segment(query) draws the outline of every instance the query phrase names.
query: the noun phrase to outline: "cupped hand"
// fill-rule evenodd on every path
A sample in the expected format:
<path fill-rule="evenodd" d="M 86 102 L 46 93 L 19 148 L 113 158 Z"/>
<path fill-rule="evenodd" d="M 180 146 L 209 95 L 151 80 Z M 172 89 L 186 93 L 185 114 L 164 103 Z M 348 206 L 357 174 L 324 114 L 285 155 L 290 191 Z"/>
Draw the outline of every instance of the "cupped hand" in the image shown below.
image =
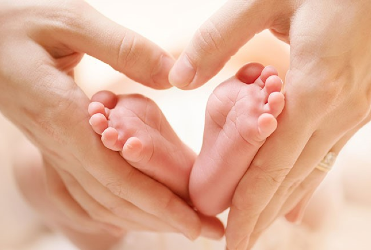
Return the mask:
<path fill-rule="evenodd" d="M 278 128 L 258 152 L 235 192 L 226 230 L 227 246 L 229 250 L 244 250 L 251 247 L 261 233 L 277 216 L 287 213 L 290 220 L 298 220 L 311 195 L 326 174 L 314 168 L 328 152 L 338 153 L 343 145 L 361 126 L 369 121 L 371 101 L 371 36 L 369 29 L 371 22 L 371 2 L 366 0 L 356 1 L 286 0 L 282 1 L 266 0 L 258 0 L 244 1 L 230 0 L 203 25 L 199 29 L 170 72 L 169 79 L 172 84 L 183 89 L 197 88 L 215 75 L 238 49 L 256 34 L 269 28 L 275 36 L 290 44 L 290 69 L 287 74 L 285 86 L 286 106 L 278 121 Z"/>
<path fill-rule="evenodd" d="M 99 139 L 91 129 L 88 123 L 89 117 L 87 111 L 89 99 L 76 84 L 73 77 L 73 70 L 85 53 L 105 62 L 134 80 L 153 88 L 161 89 L 170 87 L 167 77 L 174 60 L 156 45 L 143 37 L 107 19 L 83 1 L 77 0 L 62 0 L 16 1 L 0 0 L 0 105 L 1 112 L 21 130 L 41 151 L 46 172 L 48 189 L 51 199 L 72 220 L 76 222 L 76 228 L 88 231 L 99 227 L 120 235 L 122 229 L 155 230 L 180 232 L 193 239 L 202 233 L 210 236 L 219 237 L 223 234 L 223 227 L 216 218 L 202 218 L 184 201 L 164 186 L 139 172 L 124 161 L 119 155 L 104 148 Z"/>

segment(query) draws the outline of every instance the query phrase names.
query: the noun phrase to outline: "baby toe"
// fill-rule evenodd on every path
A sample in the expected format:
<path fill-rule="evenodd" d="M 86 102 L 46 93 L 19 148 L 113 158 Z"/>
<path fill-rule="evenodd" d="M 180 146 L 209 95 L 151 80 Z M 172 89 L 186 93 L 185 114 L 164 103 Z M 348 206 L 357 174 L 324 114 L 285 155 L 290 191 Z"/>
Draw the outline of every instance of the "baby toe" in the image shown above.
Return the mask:
<path fill-rule="evenodd" d="M 123 146 L 121 142 L 119 141 L 118 136 L 118 132 L 115 128 L 109 127 L 103 131 L 101 139 L 105 147 L 114 151 L 119 151 L 121 150 Z"/>
<path fill-rule="evenodd" d="M 277 126 L 277 121 L 273 115 L 265 113 L 266 114 L 262 114 L 258 119 L 258 128 L 261 141 L 262 140 L 264 140 L 269 136 L 276 130 Z"/>
<path fill-rule="evenodd" d="M 115 94 L 109 91 L 100 91 L 98 92 L 92 96 L 91 100 L 94 102 L 99 102 L 101 103 L 106 107 L 110 109 L 113 109 L 116 105 L 118 101 L 118 96 Z"/>
<path fill-rule="evenodd" d="M 93 116 L 94 114 L 98 114 L 98 113 L 106 115 L 106 111 L 105 107 L 102 103 L 98 102 L 91 102 L 88 107 L 88 112 L 90 116 Z"/>
<path fill-rule="evenodd" d="M 236 78 L 240 80 L 242 82 L 248 84 L 254 83 L 260 76 L 262 71 L 264 67 L 263 65 L 256 63 L 251 63 L 244 65 L 236 74 Z"/>
<path fill-rule="evenodd" d="M 271 76 L 276 75 L 277 77 L 278 73 L 277 70 L 272 66 L 267 66 L 262 70 L 261 74 L 260 79 L 265 83 L 267 79 Z"/>
<path fill-rule="evenodd" d="M 102 114 L 101 113 L 97 113 L 93 115 L 92 116 L 89 121 L 89 122 L 92 127 L 93 131 L 100 135 L 106 130 L 108 126 L 108 122 L 106 117 Z"/>
<path fill-rule="evenodd" d="M 265 88 L 266 82 L 269 77 L 276 75 L 278 75 L 277 71 L 276 70 L 273 66 L 266 66 L 262 71 L 260 75 L 255 81 L 254 83 L 258 85 L 261 89 Z"/>
<path fill-rule="evenodd" d="M 283 83 L 282 82 L 281 78 L 280 78 L 276 75 L 272 75 L 267 78 L 265 82 L 265 86 L 264 89 L 268 95 L 274 92 L 280 92 L 282 88 Z"/>
<path fill-rule="evenodd" d="M 285 102 L 284 95 L 280 92 L 274 92 L 268 96 L 268 103 L 265 105 L 267 106 L 269 110 L 268 112 L 272 114 L 275 117 L 277 117 L 282 111 L 284 107 Z"/>
<path fill-rule="evenodd" d="M 139 138 L 133 137 L 132 137 L 128 139 L 124 145 L 121 154 L 122 152 L 122 156 L 129 162 L 132 163 L 136 163 L 140 162 L 143 158 L 144 157 L 142 153 L 143 153 L 143 145 Z M 134 167 L 139 167 L 135 164 L 133 164 Z"/>

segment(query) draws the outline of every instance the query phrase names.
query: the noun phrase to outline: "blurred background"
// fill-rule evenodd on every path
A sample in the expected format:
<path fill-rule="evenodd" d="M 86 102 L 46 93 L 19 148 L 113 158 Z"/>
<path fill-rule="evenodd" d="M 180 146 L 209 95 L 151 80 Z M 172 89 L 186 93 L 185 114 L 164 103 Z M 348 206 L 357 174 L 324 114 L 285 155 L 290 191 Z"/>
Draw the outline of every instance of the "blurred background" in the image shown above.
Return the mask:
<path fill-rule="evenodd" d="M 309 207 L 309 211 L 305 225 L 293 225 L 279 219 L 263 236 L 255 248 L 261 250 L 298 250 L 302 249 L 315 250 L 346 250 L 350 249 L 367 250 L 371 248 L 371 125 L 366 125 L 347 145 L 339 156 L 336 165 L 317 192 Z M 185 91 L 174 89 L 163 91 L 154 91 L 131 81 L 108 66 L 88 56 L 84 57 L 76 72 L 76 81 L 89 96 L 102 89 L 112 90 L 116 93 L 140 93 L 153 99 L 161 108 L 171 124 L 182 139 L 197 152 L 201 147 L 206 103 L 209 95 L 218 84 L 230 77 L 244 64 L 252 61 L 275 66 L 283 79 L 288 68 L 289 58 L 289 47 L 280 42 L 266 31 L 257 36 L 237 53 L 221 72 L 208 83 L 197 90 Z M 145 36 L 170 52 L 176 57 L 186 45 L 198 27 L 224 3 L 220 0 L 187 1 L 167 0 L 138 0 L 134 1 L 90 0 L 88 2 L 109 18 Z M 64 237 L 48 229 L 22 198 L 16 186 L 12 172 L 12 160 L 17 154 L 18 146 L 26 139 L 0 114 L 0 250 L 71 250 L 75 249 Z M 173 250 L 225 250 L 224 241 L 210 241 L 203 238 L 191 243 L 182 236 L 171 234 L 130 233 L 117 249 L 142 250 L 146 249 Z M 227 211 L 220 216 L 226 222 Z M 318 218 L 318 223 L 312 218 Z"/>

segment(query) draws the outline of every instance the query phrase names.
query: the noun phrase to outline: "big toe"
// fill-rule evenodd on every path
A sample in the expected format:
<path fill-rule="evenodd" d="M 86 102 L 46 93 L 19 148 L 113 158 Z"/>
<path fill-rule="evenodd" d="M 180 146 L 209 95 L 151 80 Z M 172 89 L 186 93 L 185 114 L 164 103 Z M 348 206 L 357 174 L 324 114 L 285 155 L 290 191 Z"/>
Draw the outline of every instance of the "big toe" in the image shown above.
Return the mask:
<path fill-rule="evenodd" d="M 98 102 L 101 103 L 106 107 L 110 109 L 113 109 L 116 105 L 118 101 L 118 99 L 117 95 L 109 91 L 103 90 L 105 91 L 100 91 L 93 95 L 91 99 L 93 103 L 94 102 Z"/>
<path fill-rule="evenodd" d="M 254 83 L 260 76 L 264 67 L 264 66 L 258 63 L 249 63 L 245 65 L 236 73 L 236 78 L 240 80 L 242 82 L 248 84 Z"/>

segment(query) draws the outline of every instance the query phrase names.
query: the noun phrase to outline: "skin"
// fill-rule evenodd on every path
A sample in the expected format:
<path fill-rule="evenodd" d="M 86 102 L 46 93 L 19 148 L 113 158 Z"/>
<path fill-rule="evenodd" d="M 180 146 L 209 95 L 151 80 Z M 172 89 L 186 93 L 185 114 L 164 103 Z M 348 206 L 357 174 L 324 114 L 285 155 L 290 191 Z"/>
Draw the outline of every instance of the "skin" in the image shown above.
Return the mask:
<path fill-rule="evenodd" d="M 125 95 L 117 95 L 107 91 L 100 91 L 92 97 L 93 102 L 89 105 L 90 121 L 93 130 L 101 136 L 102 142 L 107 148 L 118 152 L 134 167 L 151 177 L 171 188 L 175 193 L 184 198 L 190 197 L 193 205 L 200 213 L 210 216 L 214 216 L 222 212 L 230 206 L 233 194 L 239 180 L 245 172 L 248 166 L 247 162 L 252 160 L 259 148 L 265 140 L 277 127 L 276 117 L 282 112 L 284 105 L 284 95 L 280 93 L 282 86 L 282 81 L 277 75 L 276 69 L 270 65 L 266 67 L 257 63 L 250 63 L 241 68 L 235 75 L 217 86 L 209 98 L 206 110 L 203 146 L 197 159 L 196 154 L 185 145 L 176 134 L 155 102 L 148 98 L 137 94 Z"/>
<path fill-rule="evenodd" d="M 90 101 L 74 80 L 74 68 L 86 53 L 108 64 L 132 79 L 155 89 L 164 89 L 171 86 L 167 79 L 173 60 L 169 55 L 156 45 L 143 37 L 107 19 L 83 1 L 75 0 L 52 0 L 26 1 L 0 0 L 0 34 L 7 34 L 0 37 L 0 111 L 23 132 L 41 153 L 48 199 L 68 219 L 70 224 L 65 226 L 84 233 L 95 233 L 103 231 L 115 236 L 121 236 L 125 230 L 156 230 L 182 233 L 192 240 L 201 234 L 216 238 L 223 234 L 223 227 L 217 219 L 201 217 L 181 199 L 166 187 L 148 177 L 132 167 L 121 157 L 103 146 L 97 136 L 90 128 L 87 108 Z"/>
<path fill-rule="evenodd" d="M 268 227 L 276 217 L 287 214 L 289 221 L 299 221 L 313 192 L 325 176 L 325 173 L 314 168 L 329 151 L 338 153 L 347 140 L 364 124 L 368 122 L 371 103 L 371 37 L 369 29 L 371 22 L 371 2 L 367 0 L 354 1 L 290 0 L 277 1 L 273 0 L 256 0 L 244 1 L 230 0 L 201 26 L 170 72 L 169 79 L 172 84 L 183 89 L 193 89 L 202 85 L 217 73 L 237 50 L 256 34 L 269 28 L 277 38 L 290 44 L 290 69 L 287 74 L 285 86 L 286 106 L 278 121 L 278 128 L 258 152 L 245 175 L 240 182 L 234 195 L 226 231 L 228 250 L 244 250 L 252 247 L 262 231 Z"/>
<path fill-rule="evenodd" d="M 26 142 L 19 147 L 18 152 L 23 157 L 16 157 L 13 163 L 15 179 L 22 194 L 27 201 L 39 214 L 45 224 L 52 228 L 62 232 L 67 236 L 69 240 L 75 244 L 80 250 L 93 250 L 110 249 L 117 243 L 118 243 L 123 235 L 114 235 L 106 231 L 89 231 L 91 232 L 82 231 L 71 226 L 72 224 L 70 220 L 51 200 L 45 188 L 46 182 L 46 178 L 43 167 L 41 154 L 33 145 L 28 142 Z"/>
<path fill-rule="evenodd" d="M 198 210 L 207 215 L 215 215 L 221 213 L 230 206 L 234 192 L 239 181 L 246 171 L 249 164 L 253 159 L 256 153 L 269 135 L 277 128 L 277 118 L 284 108 L 284 95 L 280 93 L 282 86 L 282 81 L 277 75 L 276 69 L 271 66 L 264 67 L 256 62 L 244 66 L 232 77 L 220 84 L 209 97 L 206 110 L 203 143 L 201 150 L 192 169 L 189 186 L 190 194 L 193 203 Z"/>

